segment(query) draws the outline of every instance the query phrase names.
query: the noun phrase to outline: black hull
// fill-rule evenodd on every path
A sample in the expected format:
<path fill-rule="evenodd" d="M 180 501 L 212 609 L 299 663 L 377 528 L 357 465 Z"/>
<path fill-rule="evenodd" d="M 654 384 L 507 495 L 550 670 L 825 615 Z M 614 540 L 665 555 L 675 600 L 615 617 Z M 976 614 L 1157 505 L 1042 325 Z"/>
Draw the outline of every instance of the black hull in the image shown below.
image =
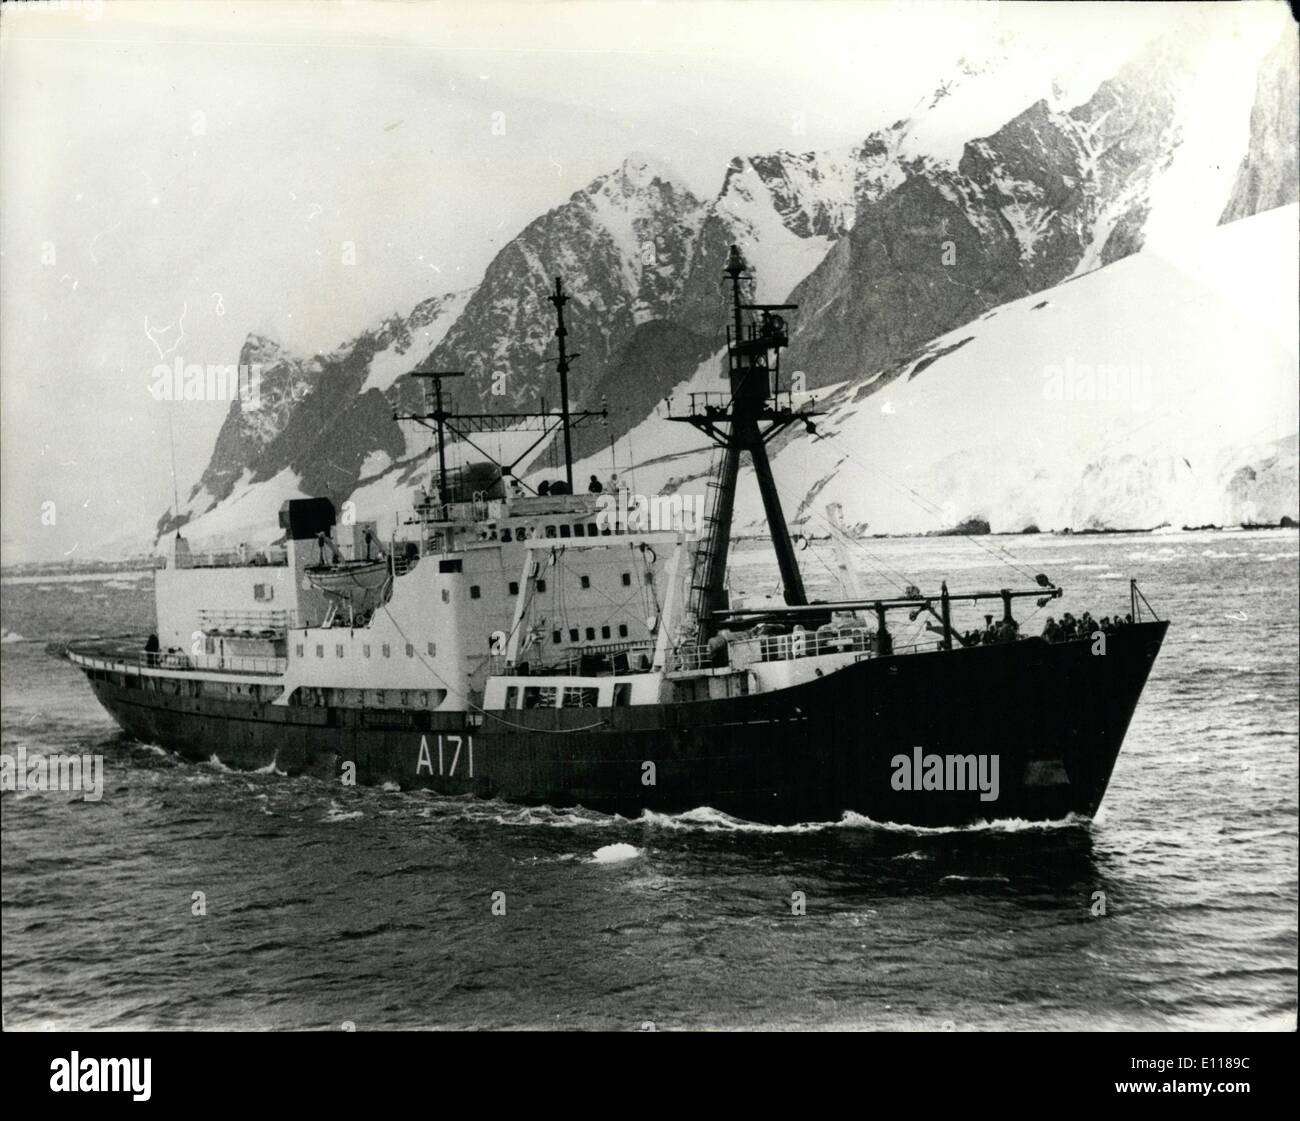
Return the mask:
<path fill-rule="evenodd" d="M 499 798 L 522 804 L 576 806 L 637 817 L 643 810 L 678 812 L 705 805 L 751 821 L 782 823 L 837 820 L 848 810 L 878 821 L 925 826 L 960 825 L 995 819 L 1058 820 L 1070 814 L 1092 817 L 1101 803 L 1128 725 L 1169 624 L 1152 621 L 1108 634 L 1105 655 L 1094 655 L 1089 639 L 1050 645 L 1040 640 L 865 660 L 821 679 L 774 693 L 659 706 L 513 711 L 468 718 L 463 714 L 287 707 L 180 696 L 141 687 L 139 675 L 87 670 L 98 699 L 130 736 L 172 749 L 186 758 L 250 770 L 266 767 L 340 780 L 352 762 L 357 783 Z M 977 790 L 895 790 L 893 758 L 920 747 L 926 754 L 999 757 L 999 796 L 989 801 Z"/>

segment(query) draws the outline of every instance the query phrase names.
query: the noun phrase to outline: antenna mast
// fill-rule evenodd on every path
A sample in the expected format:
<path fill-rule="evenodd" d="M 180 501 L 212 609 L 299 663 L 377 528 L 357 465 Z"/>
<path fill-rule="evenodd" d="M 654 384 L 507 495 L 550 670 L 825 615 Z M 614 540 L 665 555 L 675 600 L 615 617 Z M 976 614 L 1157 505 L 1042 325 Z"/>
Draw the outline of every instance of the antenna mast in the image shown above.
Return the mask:
<path fill-rule="evenodd" d="M 561 425 L 563 430 L 566 479 L 571 494 L 573 490 L 571 440 L 570 431 L 571 427 L 567 375 L 569 371 L 569 359 L 581 356 L 577 354 L 569 356 L 566 351 L 566 341 L 567 331 L 564 319 L 564 306 L 570 298 L 563 291 L 561 278 L 556 277 L 554 293 L 547 298 L 556 308 L 557 324 L 555 335 L 558 341 L 558 352 L 557 369 L 560 380 L 561 404 Z"/>

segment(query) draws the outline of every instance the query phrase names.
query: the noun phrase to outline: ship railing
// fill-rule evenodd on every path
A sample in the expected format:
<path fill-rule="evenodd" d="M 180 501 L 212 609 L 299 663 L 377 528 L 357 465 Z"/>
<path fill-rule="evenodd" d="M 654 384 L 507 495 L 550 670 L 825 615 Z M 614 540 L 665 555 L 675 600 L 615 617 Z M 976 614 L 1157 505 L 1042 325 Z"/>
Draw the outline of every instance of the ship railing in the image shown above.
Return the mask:
<path fill-rule="evenodd" d="M 199 614 L 200 629 L 209 633 L 220 631 L 242 634 L 246 637 L 261 637 L 268 631 L 281 635 L 288 629 L 298 627 L 298 616 L 296 611 L 288 610 L 246 611 L 232 611 L 200 609 Z"/>
<path fill-rule="evenodd" d="M 287 658 L 268 656 L 196 655 L 160 652 L 156 653 L 141 653 L 136 660 L 141 667 L 152 668 L 262 675 L 282 675 L 287 667 Z"/>
<path fill-rule="evenodd" d="M 192 553 L 187 562 L 176 567 L 199 568 L 261 567 L 283 567 L 288 565 L 287 553 L 281 549 L 267 549 L 269 550 L 247 551 L 241 555 L 238 551 Z"/>
<path fill-rule="evenodd" d="M 715 661 L 716 649 L 712 652 L 705 646 L 683 646 L 676 651 L 675 666 L 678 671 L 699 670 L 724 666 L 734 669 L 741 669 L 757 663 L 783 662 L 803 658 L 840 654 L 854 654 L 856 659 L 881 656 L 875 632 L 865 628 L 840 628 L 832 631 L 776 634 L 728 641 L 725 660 Z M 888 652 L 894 655 L 914 653 L 937 648 L 940 644 L 937 640 L 903 646 L 892 646 Z"/>
<path fill-rule="evenodd" d="M 216 672 L 246 675 L 282 675 L 287 667 L 287 658 L 281 657 L 194 655 L 171 652 L 142 652 L 112 656 L 92 654 L 69 648 L 67 654 L 79 667 L 122 672 L 137 672 L 141 669 Z"/>

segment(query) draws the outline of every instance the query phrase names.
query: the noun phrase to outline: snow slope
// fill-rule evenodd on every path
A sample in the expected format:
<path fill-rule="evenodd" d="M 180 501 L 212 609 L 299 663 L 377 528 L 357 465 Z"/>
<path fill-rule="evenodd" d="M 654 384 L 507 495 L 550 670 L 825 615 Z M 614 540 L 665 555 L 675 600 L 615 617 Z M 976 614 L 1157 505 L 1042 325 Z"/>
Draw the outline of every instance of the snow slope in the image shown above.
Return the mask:
<path fill-rule="evenodd" d="M 1297 207 L 1292 205 L 1229 224 L 1161 252 L 1143 252 L 1042 293 L 1008 304 L 930 343 L 902 376 L 869 397 L 860 381 L 830 395 L 821 438 L 795 437 L 776 457 L 776 473 L 789 498 L 811 501 L 815 518 L 828 501 L 843 502 L 849 522 L 868 522 L 873 532 L 931 531 L 980 515 L 996 530 L 1149 526 L 1268 520 L 1297 513 Z M 740 522 L 757 523 L 761 510 L 752 498 L 738 513 Z"/>

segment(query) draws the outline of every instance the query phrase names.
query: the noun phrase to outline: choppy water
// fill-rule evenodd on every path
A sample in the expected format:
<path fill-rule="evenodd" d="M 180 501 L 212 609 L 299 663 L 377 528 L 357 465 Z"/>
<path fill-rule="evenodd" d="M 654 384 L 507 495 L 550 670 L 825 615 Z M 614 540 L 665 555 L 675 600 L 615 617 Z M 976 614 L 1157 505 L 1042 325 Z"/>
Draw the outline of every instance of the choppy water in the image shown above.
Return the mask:
<path fill-rule="evenodd" d="M 1138 711 L 1098 822 L 923 832 L 857 820 L 779 828 L 736 822 L 708 810 L 638 821 L 370 789 L 192 765 L 119 736 L 77 673 L 43 653 L 47 639 L 148 628 L 152 609 L 151 577 L 4 581 L 3 627 L 23 637 L 0 647 L 3 750 L 102 752 L 109 770 L 102 802 L 40 792 L 2 795 L 4 1021 L 7 1027 L 366 1028 L 443 1026 L 597 1028 L 776 1026 L 948 1029 L 1162 1027 L 1294 1028 L 1296 1014 L 1297 800 L 1297 535 L 1288 532 L 1151 537 L 985 539 L 1069 588 L 1054 610 L 1125 611 L 1129 573 L 1174 625 Z M 1007 584 L 1007 572 L 967 541 L 870 541 L 869 567 L 932 586 L 941 574 L 965 588 Z M 774 582 L 774 566 L 757 554 L 736 566 L 755 589 Z M 815 548 L 803 557 L 812 583 L 829 571 Z M 206 916 L 192 915 L 193 892 L 205 893 Z M 791 914 L 794 892 L 806 896 L 806 915 Z M 1105 893 L 1106 915 L 1091 914 L 1097 891 Z"/>

